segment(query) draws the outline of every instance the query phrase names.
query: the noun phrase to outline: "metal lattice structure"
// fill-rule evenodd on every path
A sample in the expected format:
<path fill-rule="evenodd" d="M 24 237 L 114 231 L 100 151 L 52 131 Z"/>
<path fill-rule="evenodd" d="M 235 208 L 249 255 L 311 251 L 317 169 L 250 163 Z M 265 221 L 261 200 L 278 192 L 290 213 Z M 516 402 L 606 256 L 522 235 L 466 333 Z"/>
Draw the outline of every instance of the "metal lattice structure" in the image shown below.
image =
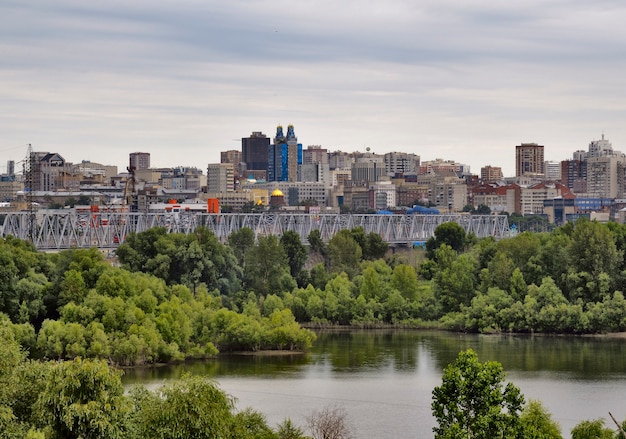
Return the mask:
<path fill-rule="evenodd" d="M 190 233 L 200 226 L 208 228 L 224 243 L 228 236 L 244 227 L 250 228 L 256 237 L 271 235 L 280 236 L 287 231 L 295 231 L 305 244 L 311 231 L 319 230 L 322 240 L 328 241 L 341 230 L 362 227 L 366 233 L 374 232 L 380 235 L 383 240 L 391 244 L 406 245 L 425 241 L 432 237 L 437 226 L 447 222 L 455 222 L 461 225 L 467 233 L 474 233 L 478 238 L 492 236 L 498 239 L 509 235 L 508 217 L 497 215 L 464 215 L 458 214 L 424 215 L 331 214 L 273 213 L 247 214 L 215 214 L 188 212 L 166 213 L 140 213 L 124 212 L 104 213 L 51 211 L 47 213 L 38 212 L 36 216 L 36 230 L 32 235 L 31 218 L 28 212 L 7 213 L 2 226 L 2 235 L 31 240 L 39 250 L 60 250 L 74 247 L 83 248 L 96 247 L 105 249 L 117 247 L 131 233 L 139 233 L 153 227 L 162 227 L 171 233 Z"/>

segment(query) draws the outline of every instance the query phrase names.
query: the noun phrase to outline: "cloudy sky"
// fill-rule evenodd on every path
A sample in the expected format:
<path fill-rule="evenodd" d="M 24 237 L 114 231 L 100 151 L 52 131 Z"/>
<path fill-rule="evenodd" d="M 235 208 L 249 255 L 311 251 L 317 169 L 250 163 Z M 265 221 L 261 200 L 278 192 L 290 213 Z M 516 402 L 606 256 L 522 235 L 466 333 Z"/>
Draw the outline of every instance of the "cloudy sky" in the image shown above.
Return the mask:
<path fill-rule="evenodd" d="M 621 0 L 526 0 L 522 2 L 483 0 L 219 0 L 109 0 L 101 2 L 80 0 L 4 0 L 0 2 L 0 171 L 8 159 L 22 160 L 30 143 L 35 151 L 56 151 L 72 162 L 88 160 L 126 167 L 130 151 L 150 151 L 153 166 L 187 165 L 205 169 L 208 163 L 218 162 L 221 150 L 240 149 L 241 139 L 258 130 L 272 137 L 278 124 L 293 124 L 300 143 L 347 151 L 370 149 L 375 152 L 403 151 L 417 153 L 425 160 L 440 158 L 468 163 L 475 174 L 485 165 L 501 166 L 507 176 L 514 173 L 514 146 L 523 142 L 543 143 L 547 160 L 562 160 L 604 134 L 617 150 L 626 150 L 626 3 Z"/>

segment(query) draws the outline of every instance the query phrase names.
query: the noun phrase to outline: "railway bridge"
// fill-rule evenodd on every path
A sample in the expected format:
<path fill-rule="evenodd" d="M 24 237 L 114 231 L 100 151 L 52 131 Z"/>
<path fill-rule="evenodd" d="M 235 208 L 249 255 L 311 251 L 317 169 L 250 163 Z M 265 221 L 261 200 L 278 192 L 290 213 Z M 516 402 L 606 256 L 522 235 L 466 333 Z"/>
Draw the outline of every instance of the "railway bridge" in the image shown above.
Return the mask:
<path fill-rule="evenodd" d="M 435 227 L 447 222 L 455 222 L 461 225 L 467 233 L 474 233 L 478 238 L 490 236 L 498 239 L 509 235 L 508 217 L 500 215 L 439 214 L 435 215 L 327 214 L 284 213 L 230 213 L 216 214 L 193 212 L 136 213 L 132 212 L 97 212 L 53 211 L 6 213 L 0 230 L 3 237 L 10 236 L 31 241 L 40 250 L 57 250 L 96 247 L 103 249 L 113 249 L 123 242 L 128 234 L 141 232 L 153 227 L 164 227 L 168 232 L 192 233 L 199 225 L 210 229 L 222 242 L 226 242 L 228 236 L 244 227 L 250 228 L 256 237 L 271 235 L 280 236 L 287 231 L 294 231 L 299 235 L 303 243 L 307 243 L 307 236 L 314 230 L 319 230 L 322 239 L 327 242 L 341 230 L 362 227 L 366 233 L 374 232 L 380 235 L 385 242 L 394 245 L 411 245 L 416 242 L 424 242 L 434 235 Z"/>

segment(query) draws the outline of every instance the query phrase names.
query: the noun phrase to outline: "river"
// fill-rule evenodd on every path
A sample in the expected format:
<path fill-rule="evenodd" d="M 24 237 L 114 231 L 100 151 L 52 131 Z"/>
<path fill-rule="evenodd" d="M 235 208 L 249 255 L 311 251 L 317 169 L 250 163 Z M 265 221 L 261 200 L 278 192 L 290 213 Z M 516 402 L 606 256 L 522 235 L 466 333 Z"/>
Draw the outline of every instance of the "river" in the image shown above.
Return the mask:
<path fill-rule="evenodd" d="M 433 331 L 359 331 L 321 332 L 311 352 L 304 354 L 273 356 L 244 355 L 222 356 L 214 360 L 127 371 L 123 379 L 125 384 L 140 383 L 154 389 L 167 380 L 178 379 L 183 373 L 200 374 L 215 379 L 223 390 L 236 398 L 240 409 L 250 407 L 265 414 L 270 424 L 274 426 L 288 417 L 297 425 L 304 426 L 306 416 L 327 406 L 335 406 L 345 409 L 358 439 L 409 439 L 433 437 L 434 419 L 430 412 L 432 389 L 441 383 L 442 369 L 454 361 L 459 351 L 470 348 L 476 351 L 481 362 L 493 360 L 500 362 L 507 373 L 507 380 L 519 387 L 526 398 L 540 400 L 560 425 L 564 436 L 569 439 L 571 430 L 579 421 L 604 418 L 608 426 L 614 427 L 609 417 L 609 411 L 621 422 L 626 416 L 626 339 L 605 337 L 524 336 L 462 334 Z"/>

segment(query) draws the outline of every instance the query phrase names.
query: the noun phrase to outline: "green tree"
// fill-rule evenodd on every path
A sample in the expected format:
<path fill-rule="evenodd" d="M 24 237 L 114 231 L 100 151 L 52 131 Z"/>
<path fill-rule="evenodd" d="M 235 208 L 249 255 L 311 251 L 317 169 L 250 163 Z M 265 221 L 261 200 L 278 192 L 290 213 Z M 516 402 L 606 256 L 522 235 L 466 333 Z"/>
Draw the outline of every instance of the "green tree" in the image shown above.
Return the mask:
<path fill-rule="evenodd" d="M 154 393 L 148 392 L 145 388 L 139 387 L 133 389 L 131 395 L 135 408 L 134 422 L 136 422 L 137 436 L 145 438 L 207 438 L 211 437 L 228 439 L 233 418 L 232 414 L 233 402 L 216 384 L 203 378 L 186 376 L 183 380 L 163 386 Z"/>
<path fill-rule="evenodd" d="M 308 253 L 306 248 L 302 243 L 300 237 L 296 232 L 287 230 L 281 237 L 280 242 L 287 257 L 289 266 L 290 268 L 291 276 L 298 279 L 307 259 Z M 299 286 L 305 286 L 304 284 Z"/>
<path fill-rule="evenodd" d="M 246 286 L 256 293 L 261 295 L 274 294 L 280 294 L 285 291 L 289 291 L 296 285 L 290 274 L 289 269 L 288 260 L 284 250 L 275 235 L 264 236 L 259 237 L 258 242 L 250 251 L 245 273 Z"/>
<path fill-rule="evenodd" d="M 575 224 L 569 249 L 569 260 L 570 272 L 575 276 L 569 276 L 570 279 L 579 279 L 579 281 L 570 282 L 568 297 L 572 300 L 580 297 L 585 301 L 599 302 L 610 293 L 612 289 L 610 284 L 617 276 L 617 269 L 623 256 L 618 250 L 608 227 L 595 221 L 578 220 Z M 609 281 L 603 282 L 603 278 Z M 602 287 L 603 283 L 608 284 Z"/>
<path fill-rule="evenodd" d="M 475 275 L 477 264 L 474 258 L 468 254 L 463 254 L 457 257 L 454 251 L 448 245 L 444 244 L 436 250 L 436 258 L 438 261 L 438 268 L 434 279 L 436 288 L 435 291 L 443 311 L 448 312 L 458 311 L 462 305 L 469 305 L 475 294 L 476 284 L 476 277 Z"/>
<path fill-rule="evenodd" d="M 482 439 L 490 439 L 498 437 L 524 438 L 520 416 L 524 402 L 524 398 L 519 389 L 511 383 L 504 385 L 505 375 L 501 364 L 494 361 L 480 363 L 476 353 L 471 349 L 460 353 L 455 361 L 444 369 L 441 386 L 435 387 L 433 394 L 432 411 L 437 423 L 433 429 L 436 438 L 457 439 L 465 438 Z"/>
<path fill-rule="evenodd" d="M 18 279 L 18 269 L 13 260 L 13 256 L 9 248 L 3 245 L 4 246 L 0 246 L 0 312 L 4 312 L 12 317 L 17 315 L 17 310 L 19 306 L 19 300 L 16 296 L 15 285 Z"/>
<path fill-rule="evenodd" d="M 611 429 L 604 426 L 604 420 L 600 419 L 592 420 L 593 421 L 586 420 L 579 423 L 571 430 L 571 439 L 615 439 L 615 434 Z"/>
<path fill-rule="evenodd" d="M 553 420 L 551 416 L 539 401 L 531 400 L 524 408 L 521 415 L 521 421 L 523 428 L 525 439 L 563 439 L 558 423 Z"/>
<path fill-rule="evenodd" d="M 314 229 L 308 235 L 307 239 L 311 247 L 311 250 L 318 253 L 326 258 L 327 256 L 327 248 L 321 237 L 321 233 L 319 229 Z"/>
<path fill-rule="evenodd" d="M 232 249 L 234 254 L 238 261 L 240 267 L 245 270 L 246 264 L 247 254 L 254 245 L 255 238 L 254 237 L 254 232 L 249 227 L 243 227 L 237 231 L 230 234 L 228 238 L 229 245 Z"/>
<path fill-rule="evenodd" d="M 363 248 L 363 258 L 367 260 L 375 260 L 383 258 L 387 252 L 388 248 L 388 245 L 382 238 L 378 233 L 371 232 L 366 235 L 365 244 Z"/>
<path fill-rule="evenodd" d="M 282 423 L 277 426 L 277 439 L 307 439 L 302 429 L 298 426 L 294 425 L 290 418 L 286 418 Z"/>
<path fill-rule="evenodd" d="M 74 269 L 65 272 L 60 285 L 60 291 L 58 301 L 58 305 L 61 306 L 71 302 L 78 304 L 82 303 L 86 295 L 86 285 L 81 272 Z"/>
<path fill-rule="evenodd" d="M 328 245 L 332 271 L 337 272 L 346 272 L 351 278 L 357 273 L 359 263 L 362 257 L 362 250 L 360 246 L 348 230 L 342 230 L 342 231 L 334 235 Z"/>
<path fill-rule="evenodd" d="M 51 370 L 47 385 L 37 402 L 41 418 L 51 430 L 56 438 L 94 438 L 123 438 L 127 429 L 127 422 L 131 407 L 124 395 L 124 389 L 121 383 L 120 372 L 110 369 L 106 362 L 99 360 L 83 360 L 78 358 L 71 361 L 57 363 Z"/>
<path fill-rule="evenodd" d="M 491 210 L 490 207 L 484 204 L 480 204 L 472 213 L 480 215 L 489 215 L 491 214 Z"/>
<path fill-rule="evenodd" d="M 405 299 L 413 300 L 417 297 L 418 283 L 417 274 L 415 270 L 412 266 L 404 264 L 399 264 L 394 269 L 391 281 L 392 286 L 400 292 Z"/>
<path fill-rule="evenodd" d="M 444 244 L 449 245 L 454 251 L 459 252 L 463 251 L 467 243 L 466 233 L 462 226 L 455 222 L 447 222 L 435 227 L 434 236 L 429 239 L 426 244 L 427 257 L 431 259 L 435 258 L 435 250 Z"/>

